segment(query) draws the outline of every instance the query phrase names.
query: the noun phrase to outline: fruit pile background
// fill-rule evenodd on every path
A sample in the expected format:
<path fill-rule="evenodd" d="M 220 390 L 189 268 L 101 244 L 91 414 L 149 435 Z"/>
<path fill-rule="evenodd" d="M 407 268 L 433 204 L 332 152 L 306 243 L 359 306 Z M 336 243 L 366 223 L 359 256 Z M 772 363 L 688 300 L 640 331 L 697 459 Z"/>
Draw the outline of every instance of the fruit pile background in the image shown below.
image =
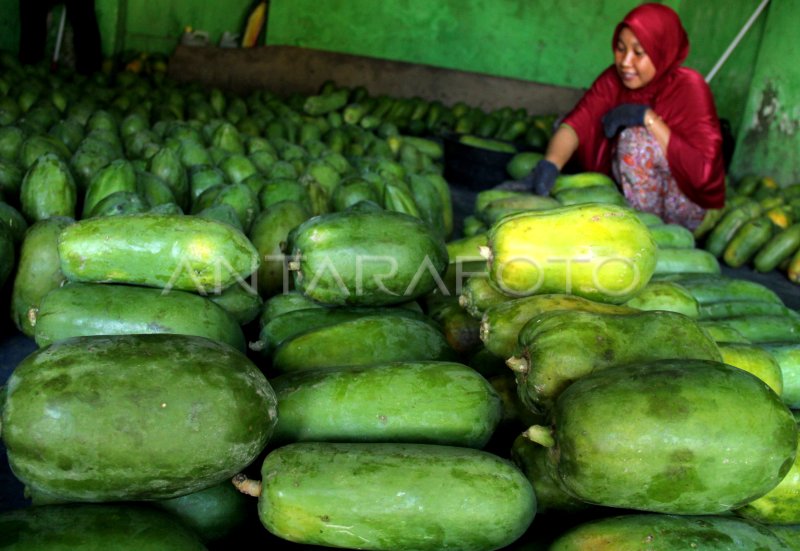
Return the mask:
<path fill-rule="evenodd" d="M 464 411 L 475 416 L 469 434 L 444 434 L 452 418 L 413 434 L 410 441 L 484 450 L 517 466 L 537 492 L 538 510 L 528 531 L 507 549 L 543 549 L 555 537 L 590 519 L 646 511 L 669 529 L 669 512 L 693 518 L 695 510 L 575 497 L 544 476 L 542 448 L 520 437 L 531 425 L 542 427 L 551 422 L 549 397 L 524 390 L 538 334 L 524 324 L 547 310 L 572 310 L 578 321 L 614 325 L 593 316 L 642 315 L 608 334 L 638 334 L 637 343 L 622 342 L 613 351 L 641 363 L 663 359 L 723 362 L 741 368 L 729 373 L 753 401 L 730 406 L 735 412 L 760 411 L 797 440 L 790 410 L 800 406 L 800 298 L 795 285 L 798 251 L 796 186 L 780 189 L 765 175 L 732 184 L 729 206 L 695 234 L 646 214 L 630 211 L 612 179 L 592 173 L 563 174 L 549 197 L 464 184 L 447 172 L 446 142 L 498 154 L 509 179 L 518 179 L 533 167 L 556 119 L 507 108 L 488 113 L 463 103 L 449 107 L 412 98 L 372 97 L 366 89 L 345 89 L 326 81 L 315 96 L 278 97 L 264 90 L 244 97 L 169 81 L 159 60 L 137 58 L 90 79 L 37 67 L 21 67 L 7 54 L 0 57 L 0 258 L 5 317 L 0 345 L 0 381 L 6 382 L 19 363 L 36 351 L 66 339 L 100 333 L 189 333 L 237 349 L 266 375 L 285 407 L 267 448 L 241 470 L 256 479 L 265 454 L 323 425 L 289 426 L 291 399 L 299 400 L 296 413 L 311 409 L 291 390 L 303 386 L 304 370 L 415 361 L 420 378 L 409 381 L 407 396 L 432 392 L 414 407 Z M 567 227 L 580 227 L 582 212 L 612 213 L 630 225 L 610 239 L 621 251 L 639 235 L 648 285 L 630 296 L 552 306 L 545 294 L 522 297 L 503 293 L 490 274 L 485 255 L 500 256 L 502 239 L 515 240 L 514 220 L 539 229 L 523 241 L 558 242 L 546 217 L 575 220 Z M 357 300 L 323 276 L 317 289 L 308 282 L 330 258 L 345 261 L 353 249 L 374 257 L 397 245 L 398 276 L 415 294 L 389 300 L 379 293 Z M 191 283 L 162 296 L 159 292 L 177 281 L 158 273 L 162 262 L 136 255 L 162 240 L 180 242 L 188 237 L 185 251 L 225 258 L 230 278 L 222 290 L 201 293 Z M 288 545 L 262 527 L 254 499 L 235 492 L 225 472 L 211 502 L 231 515 L 201 535 L 207 548 L 228 548 L 248 539 Z M 750 541 L 750 523 L 800 525 L 800 488 L 793 486 L 775 498 L 778 507 L 735 508 L 737 514 L 705 521 Z M 551 370 L 575 360 L 558 355 L 573 349 L 600 365 L 590 343 L 601 333 L 596 325 L 587 341 L 566 341 L 581 334 L 575 324 L 554 336 Z M 439 390 L 426 362 L 452 362 L 452 376 L 479 398 L 467 405 Z M 22 484 L 4 463 L 0 509 L 10 511 L 29 505 Z M 361 396 L 363 411 L 402 392 L 390 385 L 379 398 Z M 794 452 L 788 437 L 774 456 L 793 464 Z M 384 241 L 373 241 L 353 230 L 357 221 L 375 235 L 385 230 Z M 545 430 L 529 430 L 530 439 L 546 447 L 552 435 Z M 252 257 L 261 259 L 253 285 L 238 285 L 250 275 Z M 755 489 L 774 490 L 780 479 L 773 473 Z M 148 305 L 172 304 L 155 322 Z M 524 511 L 509 521 L 510 531 L 525 525 Z M 154 229 L 134 221 L 149 216 L 162 221 Z M 437 276 L 418 271 L 423 256 Z M 324 413 L 348 403 L 330 398 Z M 498 326 L 512 337 L 493 341 Z M 329 255 L 315 265 L 315 251 Z M 113 237 L 119 248 L 102 248 Z M 782 549 L 769 531 L 763 537 Z M 334 384 L 320 375 L 316 385 Z M 174 513 L 191 509 L 175 504 Z"/>

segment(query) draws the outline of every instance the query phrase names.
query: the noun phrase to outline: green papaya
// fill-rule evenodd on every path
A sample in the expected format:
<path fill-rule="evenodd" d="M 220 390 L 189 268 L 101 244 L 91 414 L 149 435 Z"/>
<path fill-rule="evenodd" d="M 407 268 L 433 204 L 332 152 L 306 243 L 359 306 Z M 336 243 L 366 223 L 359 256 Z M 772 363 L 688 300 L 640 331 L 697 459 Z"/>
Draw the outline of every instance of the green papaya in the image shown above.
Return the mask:
<path fill-rule="evenodd" d="M 553 310 L 530 319 L 520 331 L 518 339 L 520 353 L 506 361 L 516 374 L 523 398 L 535 409 L 549 410 L 558 396 L 575 381 L 591 373 L 620 365 L 672 358 L 676 359 L 720 361 L 721 357 L 717 345 L 694 320 L 678 313 L 666 311 L 642 311 L 631 314 L 624 314 L 571 310 Z"/>
<path fill-rule="evenodd" d="M 11 297 L 11 315 L 15 325 L 25 336 L 34 337 L 33 319 L 42 299 L 50 290 L 57 288 L 65 282 L 66 278 L 61 270 L 57 247 L 58 236 L 65 227 L 74 222 L 72 218 L 52 217 L 32 224 L 27 230 L 19 251 L 19 260 L 13 282 Z"/>
<path fill-rule="evenodd" d="M 366 316 L 375 315 L 391 317 L 393 316 L 411 318 L 415 320 L 431 322 L 428 318 L 421 314 L 408 309 L 397 307 L 376 307 L 326 306 L 322 308 L 315 306 L 309 306 L 274 315 L 268 319 L 263 315 L 258 341 L 250 343 L 250 348 L 258 351 L 265 355 L 271 355 L 284 342 L 307 332 L 332 326 L 338 323 L 357 320 Z"/>
<path fill-rule="evenodd" d="M 255 286 L 250 283 L 243 281 L 229 287 L 224 290 L 220 293 L 213 293 L 207 296 L 210 300 L 219 306 L 224 310 L 240 325 L 244 326 L 259 317 L 263 306 L 263 300 L 258 294 Z"/>
<path fill-rule="evenodd" d="M 52 290 L 42 299 L 37 311 L 30 316 L 33 321 L 35 342 L 41 347 L 76 336 L 158 333 L 196 335 L 223 342 L 243 352 L 247 349 L 240 326 L 227 312 L 207 298 L 196 294 L 175 290 L 165 293 L 158 289 L 128 285 L 85 283 L 75 282 Z"/>
<path fill-rule="evenodd" d="M 527 323 L 533 318 L 550 311 L 561 310 L 570 310 L 614 314 L 633 314 L 637 310 L 623 305 L 612 305 L 593 301 L 572 295 L 554 294 L 542 294 L 510 300 L 490 306 L 484 312 L 481 320 L 480 337 L 485 347 L 496 356 L 506 359 L 512 356 L 518 352 L 518 339 L 520 332 Z"/>
<path fill-rule="evenodd" d="M 13 237 L 10 231 L 5 224 L 0 224 L 0 288 L 4 285 L 13 272 L 16 265 L 17 255 Z"/>
<path fill-rule="evenodd" d="M 194 203 L 202 194 L 207 189 L 229 183 L 223 171 L 215 166 L 199 165 L 189 169 L 188 174 L 190 193 L 190 204 L 194 206 Z"/>
<path fill-rule="evenodd" d="M 117 216 L 125 214 L 132 214 L 148 212 L 150 208 L 145 199 L 140 196 L 137 192 L 131 191 L 116 191 L 105 197 L 96 204 L 92 210 L 91 217 L 98 217 Z"/>
<path fill-rule="evenodd" d="M 170 188 L 158 177 L 150 173 L 143 170 L 136 170 L 136 183 L 135 190 L 145 201 L 150 207 L 154 207 L 166 204 L 175 204 L 175 198 Z"/>
<path fill-rule="evenodd" d="M 45 155 L 51 155 L 64 162 L 70 159 L 71 153 L 65 144 L 48 135 L 42 134 L 34 134 L 29 136 L 21 143 L 19 153 L 18 161 L 23 169 L 29 170 L 38 159 Z"/>
<path fill-rule="evenodd" d="M 248 186 L 242 183 L 234 183 L 224 186 L 214 198 L 209 206 L 213 206 L 225 204 L 230 205 L 234 210 L 245 233 L 248 231 L 253 221 L 258 214 L 260 209 L 258 198 Z"/>
<path fill-rule="evenodd" d="M 296 201 L 288 200 L 283 200 L 268 206 L 262 210 L 253 222 L 248 234 L 250 241 L 256 249 L 261 260 L 256 276 L 256 283 L 259 295 L 263 298 L 267 298 L 279 293 L 288 291 L 291 283 L 291 278 L 287 268 L 287 257 L 284 252 L 290 231 L 310 218 L 310 212 L 304 204 Z"/>
<path fill-rule="evenodd" d="M 489 226 L 493 225 L 502 218 L 511 214 L 520 213 L 529 211 L 548 210 L 562 206 L 559 202 L 550 197 L 531 194 L 527 194 L 519 197 L 508 197 L 496 199 L 487 204 L 477 215 Z"/>
<path fill-rule="evenodd" d="M 20 198 L 21 210 L 27 219 L 31 223 L 54 216 L 62 216 L 74 218 L 76 214 L 77 192 L 76 185 L 69 168 L 63 160 L 53 154 L 44 154 L 33 162 L 25 174 L 20 190 Z"/>
<path fill-rule="evenodd" d="M 184 209 L 189 208 L 190 198 L 189 182 L 186 169 L 181 163 L 177 153 L 166 147 L 162 147 L 158 152 L 149 159 L 148 167 L 148 171 L 162 179 L 172 192 L 176 203 Z"/>
<path fill-rule="evenodd" d="M 273 319 L 280 315 L 298 310 L 310 308 L 327 308 L 326 306 L 313 300 L 296 290 L 291 290 L 285 292 L 273 295 L 264 300 L 264 304 L 259 317 L 259 327 L 262 328 Z"/>
<path fill-rule="evenodd" d="M 589 503 L 621 508 L 682 515 L 718 514 L 741 507 L 775 488 L 791 469 L 796 457 L 797 429 L 793 415 L 772 390 L 754 375 L 720 362 L 706 360 L 669 359 L 657 361 L 632 363 L 595 372 L 574 382 L 557 398 L 553 412 L 554 427 L 533 426 L 526 433 L 529 438 L 549 448 L 548 457 L 553 474 L 570 494 Z"/>
<path fill-rule="evenodd" d="M 224 151 L 230 154 L 242 154 L 246 152 L 244 141 L 242 136 L 236 127 L 228 121 L 223 121 L 213 130 L 210 141 L 211 145 Z"/>
<path fill-rule="evenodd" d="M 783 394 L 783 378 L 780 364 L 776 360 L 771 353 L 759 345 L 750 343 L 721 343 L 717 345 L 723 362 L 751 373 L 766 383 L 779 397 Z"/>
<path fill-rule="evenodd" d="M 468 355 L 483 347 L 479 337 L 480 320 L 470 315 L 459 303 L 459 297 L 453 294 L 448 295 L 435 291 L 424 297 L 424 310 L 427 315 L 440 326 L 447 342 L 459 356 Z"/>
<path fill-rule="evenodd" d="M 713 302 L 699 307 L 699 319 L 706 320 L 720 319 L 750 315 L 783 315 L 794 318 L 797 318 L 799 314 L 794 310 L 788 308 L 782 304 L 774 302 L 754 300 L 725 300 L 727 301 Z"/>
<path fill-rule="evenodd" d="M 87 218 L 94 215 L 93 211 L 100 201 L 111 194 L 118 191 L 137 192 L 137 177 L 132 164 L 124 159 L 117 159 L 98 171 L 92 178 L 86 191 L 82 208 L 82 217 Z"/>
<path fill-rule="evenodd" d="M 693 233 L 683 226 L 676 224 L 669 224 L 663 223 L 649 226 L 651 232 L 656 243 L 660 248 L 681 249 L 691 249 L 695 247 L 695 239 Z"/>
<path fill-rule="evenodd" d="M 554 195 L 568 189 L 573 189 L 594 188 L 597 186 L 603 186 L 613 190 L 617 189 L 616 182 L 606 174 L 597 172 L 581 172 L 573 174 L 561 174 L 557 177 L 554 185 L 551 191 Z"/>
<path fill-rule="evenodd" d="M 59 238 L 58 248 L 62 271 L 70 281 L 121 283 L 204 292 L 216 289 L 224 289 L 254 272 L 259 266 L 259 254 L 244 234 L 224 223 L 186 215 L 160 215 L 143 213 L 83 220 L 65 228 Z"/>
<path fill-rule="evenodd" d="M 17 197 L 19 192 L 24 175 L 24 173 L 18 165 L 12 161 L 8 161 L 0 160 L 0 195 L 8 198 Z"/>
<path fill-rule="evenodd" d="M 676 280 L 696 298 L 701 306 L 726 301 L 762 301 L 771 302 L 782 305 L 783 303 L 779 296 L 774 291 L 763 284 L 750 280 L 728 276 L 710 274 L 702 275 L 683 277 Z"/>
<path fill-rule="evenodd" d="M 692 248 L 658 248 L 656 254 L 656 265 L 654 274 L 657 275 L 681 273 L 704 274 L 717 275 L 721 273 L 721 268 L 717 259 L 710 253 L 704 249 Z"/>
<path fill-rule="evenodd" d="M 501 413 L 500 398 L 486 379 L 468 366 L 453 362 L 429 361 L 425 362 L 393 362 L 364 366 L 309 370 L 281 375 L 270 381 L 276 393 L 280 415 L 271 442 L 279 444 L 302 441 L 329 442 L 399 442 L 443 444 L 466 447 L 482 448 L 486 445 L 500 421 Z M 347 393 L 347 400 L 340 399 L 343 392 Z M 382 400 L 374 400 L 377 395 L 383 395 Z"/>
<path fill-rule="evenodd" d="M 406 214 L 387 211 L 359 211 L 347 210 L 314 217 L 304 222 L 292 231 L 289 237 L 289 248 L 291 255 L 289 266 L 296 287 L 316 300 L 330 304 L 373 305 L 388 305 L 409 301 L 430 292 L 439 285 L 443 286 L 441 277 L 448 265 L 447 249 L 443 238 L 435 233 L 424 221 Z"/>
<path fill-rule="evenodd" d="M 440 200 L 442 206 L 440 211 L 441 221 L 444 233 L 444 238 L 448 239 L 453 235 L 454 229 L 454 216 L 453 197 L 449 183 L 440 172 L 442 170 L 434 168 L 429 168 L 421 174 L 425 177 L 430 185 L 437 190 Z"/>
<path fill-rule="evenodd" d="M 523 435 L 519 435 L 513 440 L 510 452 L 512 461 L 519 467 L 534 488 L 537 500 L 537 513 L 573 513 L 587 510 L 591 505 L 572 496 L 563 489 L 557 479 L 553 479 L 550 473 L 547 448 L 536 444 Z"/>
<path fill-rule="evenodd" d="M 253 162 L 245 154 L 230 154 L 219 164 L 219 168 L 225 173 L 227 180 L 233 184 L 240 183 L 253 174 L 257 173 L 257 169 Z"/>
<path fill-rule="evenodd" d="M 10 376 L 2 417 L 2 434 L 12 471 L 33 492 L 71 501 L 113 501 L 165 499 L 197 491 L 221 482 L 253 462 L 267 444 L 277 417 L 275 394 L 263 374 L 246 356 L 225 344 L 198 336 L 167 334 L 143 334 L 75 337 L 38 350 L 23 360 Z"/>
<path fill-rule="evenodd" d="M 780 367 L 783 384 L 783 392 L 781 397 L 785 403 L 794 409 L 800 409 L 800 343 L 784 342 L 774 342 L 770 343 L 762 343 L 758 345 L 769 353 L 776 361 Z"/>
<path fill-rule="evenodd" d="M 745 338 L 754 343 L 785 342 L 795 342 L 800 343 L 800 320 L 795 318 L 783 315 L 753 314 L 728 318 L 721 318 L 704 322 L 706 323 L 731 328 L 742 334 Z"/>
<path fill-rule="evenodd" d="M 638 218 L 650 228 L 656 226 L 660 226 L 665 224 L 662 218 L 657 215 L 653 213 L 643 211 L 635 210 L 635 213 Z"/>
<path fill-rule="evenodd" d="M 165 551 L 202 551 L 206 549 L 199 537 L 178 518 L 171 514 L 143 504 L 97 504 L 78 503 L 74 504 L 46 505 L 4 511 L 0 516 L 0 545 L 5 549 L 17 551 L 59 551 L 67 549 L 80 549 L 88 551 L 111 549 L 122 551 L 141 551 L 147 549 L 157 549 Z"/>
<path fill-rule="evenodd" d="M 638 294 L 626 302 L 625 306 L 641 310 L 665 310 L 679 313 L 694 319 L 700 319 L 700 308 L 697 301 L 680 283 L 673 281 L 651 281 Z"/>
<path fill-rule="evenodd" d="M 442 198 L 438 190 L 425 175 L 417 175 L 413 174 L 408 177 L 409 184 L 414 201 L 418 208 L 421 218 L 427 222 L 442 238 L 446 238 L 448 233 L 445 224 L 445 218 L 443 214 L 445 207 L 442 201 Z"/>
<path fill-rule="evenodd" d="M 320 327 L 283 340 L 272 354 L 271 367 L 277 374 L 323 367 L 364 365 L 380 362 L 398 361 L 453 360 L 455 355 L 440 330 L 428 320 L 388 314 L 368 314 L 354 319 Z"/>
<path fill-rule="evenodd" d="M 718 344 L 731 343 L 740 343 L 749 344 L 751 341 L 745 337 L 742 333 L 732 327 L 718 323 L 714 320 L 699 320 L 698 323 L 703 330 Z"/>
<path fill-rule="evenodd" d="M 483 138 L 467 133 L 458 137 L 458 141 L 462 144 L 479 149 L 483 149 L 499 153 L 507 154 L 512 156 L 505 162 L 509 162 L 513 155 L 517 153 L 517 148 L 510 142 L 502 140 L 487 138 Z"/>
<path fill-rule="evenodd" d="M 237 490 L 229 481 L 225 481 L 205 489 L 182 496 L 151 502 L 154 506 L 170 513 L 179 519 L 205 542 L 221 542 L 234 535 L 236 531 L 242 529 L 250 519 L 251 511 L 255 517 L 255 513 L 249 506 L 249 498 Z"/>
<path fill-rule="evenodd" d="M 463 287 L 459 296 L 459 304 L 463 308 L 473 317 L 480 319 L 485 311 L 491 306 L 514 299 L 507 295 L 498 290 L 488 282 L 488 278 L 483 275 L 475 275 L 468 278 Z"/>
<path fill-rule="evenodd" d="M 0 223 L 6 226 L 12 238 L 15 247 L 19 245 L 24 238 L 24 234 L 28 228 L 28 224 L 25 218 L 19 210 L 7 203 L 0 200 Z"/>
<path fill-rule="evenodd" d="M 360 201 L 366 200 L 378 203 L 380 199 L 374 187 L 368 181 L 358 178 L 354 178 L 342 182 L 334 191 L 331 197 L 333 211 L 340 211 L 344 210 Z"/>
<path fill-rule="evenodd" d="M 606 185 L 596 185 L 592 186 L 579 188 L 566 188 L 552 195 L 562 205 L 566 206 L 584 204 L 609 204 L 627 207 L 628 203 L 624 195 L 615 187 L 610 187 Z"/>
<path fill-rule="evenodd" d="M 219 221 L 227 224 L 239 231 L 244 232 L 239 216 L 232 205 L 223 203 L 218 204 L 206 207 L 196 213 L 196 216 L 201 218 Z"/>
<path fill-rule="evenodd" d="M 376 551 L 406 549 L 438 551 L 448 547 L 465 551 L 499 549 L 518 539 L 532 522 L 536 511 L 536 499 L 529 482 L 511 462 L 484 451 L 461 447 L 426 444 L 362 443 L 321 443 L 303 442 L 284 446 L 268 454 L 261 467 L 262 484 L 258 502 L 259 518 L 268 531 L 284 539 L 298 543 L 349 548 L 368 548 Z M 252 481 L 243 476 L 233 481 L 243 487 Z M 360 488 L 371 495 L 367 500 L 353 488 Z"/>
<path fill-rule="evenodd" d="M 69 167 L 73 174 L 78 191 L 84 193 L 95 173 L 118 157 L 110 146 L 97 140 L 91 140 L 85 139 L 73 154 L 69 161 Z"/>
<path fill-rule="evenodd" d="M 586 521 L 568 530 L 557 538 L 548 549 L 555 551 L 638 551 L 644 549 L 651 551 L 670 551 L 680 549 L 702 549 L 708 551 L 730 551 L 742 549 L 757 549 L 767 551 L 788 551 L 792 549 L 768 529 L 757 523 L 729 516 L 713 516 L 709 515 L 695 516 L 629 514 Z"/>
<path fill-rule="evenodd" d="M 11 125 L 3 125 L 0 129 L 0 159 L 7 161 L 16 162 L 19 158 L 19 151 L 22 144 L 25 139 L 25 132 L 17 126 Z"/>
<path fill-rule="evenodd" d="M 473 208 L 473 212 L 480 213 L 492 202 L 499 199 L 510 198 L 519 198 L 527 196 L 527 194 L 523 192 L 494 188 L 478 191 L 475 197 Z"/>
<path fill-rule="evenodd" d="M 519 180 L 531 173 L 534 169 L 536 165 L 544 156 L 542 153 L 530 151 L 525 151 L 516 153 L 506 165 L 506 170 L 513 180 Z"/>

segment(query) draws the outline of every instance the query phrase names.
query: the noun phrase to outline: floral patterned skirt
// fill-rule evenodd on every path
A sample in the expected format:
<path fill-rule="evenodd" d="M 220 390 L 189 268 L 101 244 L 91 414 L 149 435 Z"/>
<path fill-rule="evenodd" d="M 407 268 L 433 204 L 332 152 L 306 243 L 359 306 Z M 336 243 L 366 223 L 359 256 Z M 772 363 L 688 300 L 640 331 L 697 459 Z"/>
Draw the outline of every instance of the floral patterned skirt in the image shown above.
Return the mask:
<path fill-rule="evenodd" d="M 699 226 L 705 215 L 705 210 L 685 196 L 670 172 L 666 156 L 653 136 L 643 127 L 631 127 L 623 130 L 620 135 L 612 159 L 612 169 L 615 180 L 621 185 L 624 195 L 633 208 L 660 216 L 665 223 L 679 224 L 691 230 Z"/>

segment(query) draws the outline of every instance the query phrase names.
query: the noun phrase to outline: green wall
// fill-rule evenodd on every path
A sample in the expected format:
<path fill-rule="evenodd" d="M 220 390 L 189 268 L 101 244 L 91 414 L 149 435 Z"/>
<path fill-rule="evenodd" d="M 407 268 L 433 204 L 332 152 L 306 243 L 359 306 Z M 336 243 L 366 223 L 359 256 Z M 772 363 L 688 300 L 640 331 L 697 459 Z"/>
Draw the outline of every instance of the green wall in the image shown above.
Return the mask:
<path fill-rule="evenodd" d="M 611 62 L 611 33 L 616 22 L 630 9 L 638 4 L 638 0 L 574 0 L 570 2 L 554 0 L 443 0 L 436 2 L 425 0 L 327 0 L 272 0 L 268 43 L 301 46 L 465 70 L 571 87 L 587 87 L 598 73 Z M 666 2 L 674 7 L 679 1 Z"/>
<path fill-rule="evenodd" d="M 292 45 L 469 71 L 573 88 L 586 88 L 611 59 L 610 36 L 614 25 L 638 0 L 271 0 L 267 43 L 277 45 Z M 730 120 L 738 141 L 732 172 L 735 176 L 754 171 L 774 173 L 777 180 L 800 181 L 797 131 L 800 96 L 800 69 L 796 67 L 800 46 L 796 38 L 797 0 L 773 0 L 711 83 L 720 116 Z M 185 26 L 207 31 L 216 44 L 224 31 L 241 32 L 249 9 L 256 0 L 96 0 L 105 55 L 123 51 L 172 52 Z M 680 14 L 690 36 L 691 51 L 686 64 L 706 75 L 759 3 L 759 0 L 664 0 Z M 18 0 L 0 0 L 0 48 L 16 51 L 18 39 Z"/>
<path fill-rule="evenodd" d="M 216 45 L 224 32 L 238 33 L 242 31 L 247 13 L 254 0 L 226 0 L 222 2 L 214 0 L 133 1 L 125 0 L 95 0 L 103 39 L 103 47 L 105 55 L 110 55 L 116 52 L 127 51 L 159 52 L 169 54 L 179 42 L 184 28 L 188 26 L 194 29 L 208 32 L 210 41 Z"/>
<path fill-rule="evenodd" d="M 442 0 L 436 3 L 425 0 L 327 0 L 271 0 L 268 43 L 299 46 L 465 70 L 575 88 L 587 88 L 593 80 L 612 60 L 610 40 L 614 25 L 633 7 L 639 4 L 639 0 Z M 728 0 L 723 11 L 717 1 L 672 0 L 663 2 L 680 12 L 692 44 L 687 64 L 706 75 L 755 9 L 754 0 Z M 738 128 L 763 30 L 763 14 L 712 82 L 712 87 L 720 114 Z"/>
<path fill-rule="evenodd" d="M 179 41 L 183 30 L 187 25 L 196 29 L 208 31 L 212 42 L 216 45 L 224 32 L 240 33 L 243 29 L 247 14 L 255 0 L 95 0 L 97 16 L 101 31 L 103 51 L 106 56 L 126 50 L 135 51 L 170 53 Z M 18 51 L 19 29 L 19 17 L 18 0 L 0 0 L 0 50 Z"/>
<path fill-rule="evenodd" d="M 800 182 L 800 64 L 800 43 L 797 32 L 798 10 L 797 4 L 791 0 L 773 0 L 766 21 L 766 28 L 756 64 L 755 71 L 744 111 L 742 128 L 738 136 L 737 149 L 731 172 L 735 175 L 755 174 L 772 176 L 778 183 L 785 185 Z"/>

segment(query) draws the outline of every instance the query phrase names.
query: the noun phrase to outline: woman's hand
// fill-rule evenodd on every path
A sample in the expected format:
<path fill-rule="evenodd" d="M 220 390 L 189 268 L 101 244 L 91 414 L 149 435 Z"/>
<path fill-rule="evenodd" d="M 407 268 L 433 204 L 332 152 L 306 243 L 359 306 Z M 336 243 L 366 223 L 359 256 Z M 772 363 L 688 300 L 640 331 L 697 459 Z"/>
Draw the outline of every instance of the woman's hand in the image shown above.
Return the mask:
<path fill-rule="evenodd" d="M 623 128 L 635 126 L 641 126 L 645 124 L 645 114 L 649 108 L 649 105 L 635 104 L 622 104 L 607 112 L 602 118 L 602 122 L 605 136 L 610 139 L 616 135 Z"/>
<path fill-rule="evenodd" d="M 556 179 L 559 174 L 559 169 L 555 164 L 545 159 L 541 159 L 537 164 L 534 170 L 530 176 L 531 187 L 534 193 L 538 195 L 548 195 L 550 191 L 553 187 Z"/>
<path fill-rule="evenodd" d="M 537 164 L 533 171 L 519 180 L 512 180 L 506 181 L 492 188 L 496 189 L 519 192 L 531 192 L 540 195 L 548 195 L 554 184 L 559 172 L 559 170 L 556 165 L 549 161 L 542 159 Z"/>

